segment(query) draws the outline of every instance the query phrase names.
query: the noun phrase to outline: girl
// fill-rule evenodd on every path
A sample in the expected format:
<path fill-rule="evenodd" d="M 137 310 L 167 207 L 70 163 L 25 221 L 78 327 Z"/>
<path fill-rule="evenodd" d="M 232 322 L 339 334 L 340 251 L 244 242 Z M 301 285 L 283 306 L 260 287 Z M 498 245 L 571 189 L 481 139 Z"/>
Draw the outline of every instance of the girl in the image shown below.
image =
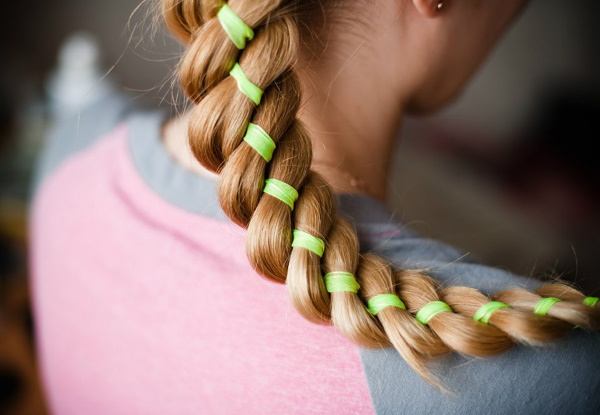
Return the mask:
<path fill-rule="evenodd" d="M 44 162 L 46 176 L 36 195 L 32 218 L 33 291 L 39 351 L 50 407 L 59 414 L 249 414 L 334 413 L 339 414 L 598 413 L 600 341 L 593 332 L 600 324 L 599 300 L 561 283 L 546 284 L 475 264 L 450 247 L 414 236 L 395 220 L 384 204 L 392 150 L 403 114 L 435 111 L 457 94 L 526 1 L 522 0 L 377 0 L 230 0 L 161 0 L 167 27 L 188 47 L 179 65 L 182 88 L 194 106 L 182 116 L 168 121 L 161 113 L 133 113 L 118 99 L 107 113 L 91 106 L 81 115 L 78 149 L 69 151 L 67 130 L 56 129 Z M 96 141 L 100 126 L 120 124 Z"/>

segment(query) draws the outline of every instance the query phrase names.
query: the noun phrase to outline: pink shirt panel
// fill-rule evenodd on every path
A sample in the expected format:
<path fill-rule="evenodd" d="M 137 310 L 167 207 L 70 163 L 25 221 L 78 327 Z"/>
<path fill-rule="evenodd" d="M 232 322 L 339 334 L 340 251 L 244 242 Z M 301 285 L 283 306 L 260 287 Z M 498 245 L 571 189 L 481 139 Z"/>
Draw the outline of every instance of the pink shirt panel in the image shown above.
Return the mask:
<path fill-rule="evenodd" d="M 189 213 L 165 202 L 144 183 L 133 166 L 127 147 L 127 127 L 121 126 L 86 151 L 71 157 L 46 179 L 36 196 L 32 214 L 32 277 L 38 353 L 51 411 L 57 414 L 117 415 L 186 414 L 370 414 L 374 412 L 357 346 L 342 338 L 333 327 L 315 325 L 302 319 L 289 303 L 285 287 L 260 278 L 248 263 L 245 253 L 245 231 L 233 224 Z"/>

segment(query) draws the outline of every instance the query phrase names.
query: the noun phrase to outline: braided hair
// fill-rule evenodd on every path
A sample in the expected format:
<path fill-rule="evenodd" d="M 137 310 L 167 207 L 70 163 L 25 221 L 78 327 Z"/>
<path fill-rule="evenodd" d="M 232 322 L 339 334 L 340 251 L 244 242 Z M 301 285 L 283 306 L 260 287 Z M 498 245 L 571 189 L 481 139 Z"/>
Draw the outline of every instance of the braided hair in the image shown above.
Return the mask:
<path fill-rule="evenodd" d="M 300 79 L 295 68 L 301 47 L 302 34 L 300 29 L 311 25 L 313 11 L 333 7 L 333 2 L 321 0 L 231 0 L 224 6 L 220 0 L 162 0 L 164 17 L 171 32 L 188 46 L 180 64 L 179 73 L 183 90 L 194 104 L 188 126 L 189 143 L 194 156 L 207 169 L 220 175 L 219 198 L 223 210 L 232 221 L 247 230 L 247 253 L 250 263 L 259 274 L 272 281 L 286 284 L 291 302 L 303 317 L 317 324 L 332 324 L 351 341 L 365 348 L 394 347 L 411 367 L 425 379 L 439 385 L 427 368 L 427 360 L 453 351 L 473 356 L 488 356 L 504 352 L 516 342 L 537 345 L 564 335 L 576 325 L 587 330 L 600 328 L 600 309 L 594 299 L 561 282 L 544 285 L 535 292 L 518 289 L 505 290 L 490 297 L 470 287 L 441 287 L 421 270 L 396 269 L 384 259 L 371 254 L 360 255 L 356 231 L 349 222 L 337 214 L 333 192 L 325 180 L 311 168 L 312 149 L 309 133 L 297 116 L 302 97 Z M 248 140 L 249 125 L 254 125 L 276 150 L 267 156 Z M 235 41 L 219 14 L 226 6 L 228 15 L 250 31 Z M 324 252 L 312 246 L 324 242 Z M 292 237 L 296 233 L 303 236 L 305 243 Z M 264 187 L 270 182 L 274 188 Z"/>

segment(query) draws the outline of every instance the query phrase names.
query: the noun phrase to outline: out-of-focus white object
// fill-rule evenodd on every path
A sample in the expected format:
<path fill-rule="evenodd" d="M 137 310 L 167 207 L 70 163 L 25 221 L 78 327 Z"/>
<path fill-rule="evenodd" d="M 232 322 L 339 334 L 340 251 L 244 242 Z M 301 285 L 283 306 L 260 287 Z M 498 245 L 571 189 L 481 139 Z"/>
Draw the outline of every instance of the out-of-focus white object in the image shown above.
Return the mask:
<path fill-rule="evenodd" d="M 64 42 L 59 51 L 57 68 L 51 76 L 48 85 L 48 93 L 51 112 L 56 115 L 78 111 L 115 91 L 111 82 L 103 79 L 107 71 L 102 69 L 100 47 L 97 38 L 92 34 L 85 32 L 76 32 L 68 37 Z"/>

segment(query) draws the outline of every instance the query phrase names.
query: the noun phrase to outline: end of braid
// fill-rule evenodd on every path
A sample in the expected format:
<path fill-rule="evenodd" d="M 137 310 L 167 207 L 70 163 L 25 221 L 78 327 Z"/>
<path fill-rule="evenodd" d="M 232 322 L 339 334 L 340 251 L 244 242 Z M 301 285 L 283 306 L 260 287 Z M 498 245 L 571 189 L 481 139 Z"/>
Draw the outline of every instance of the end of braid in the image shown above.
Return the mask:
<path fill-rule="evenodd" d="M 585 295 L 572 285 L 565 281 L 556 281 L 554 282 L 545 284 L 536 290 L 534 291 L 542 297 L 555 297 L 560 299 L 564 301 L 568 301 L 576 303 L 583 303 L 586 297 Z"/>
<path fill-rule="evenodd" d="M 538 345 L 561 337 L 571 328 L 563 322 L 552 318 L 542 319 L 530 312 L 513 308 L 507 304 L 510 308 L 500 308 L 490 314 L 488 324 L 496 327 L 505 333 L 511 339 L 516 342 L 532 345 Z M 478 311 L 493 300 L 480 292 L 469 287 L 447 287 L 442 290 L 441 294 L 445 301 L 456 311 L 472 319 Z M 504 302 L 502 298 L 495 297 L 495 299 Z"/>
<path fill-rule="evenodd" d="M 596 330 L 600 328 L 600 308 L 596 307 L 590 307 L 580 302 L 563 301 L 556 297 L 557 301 L 542 315 L 534 314 L 537 319 L 541 321 L 548 318 L 553 318 L 558 320 L 570 327 L 576 326 L 591 330 Z M 543 297 L 534 292 L 518 289 L 511 289 L 494 294 L 494 298 L 507 304 L 514 308 L 523 310 L 533 314 L 540 301 L 544 298 L 553 298 L 551 297 Z M 557 289 L 553 288 L 539 289 L 550 293 Z"/>

